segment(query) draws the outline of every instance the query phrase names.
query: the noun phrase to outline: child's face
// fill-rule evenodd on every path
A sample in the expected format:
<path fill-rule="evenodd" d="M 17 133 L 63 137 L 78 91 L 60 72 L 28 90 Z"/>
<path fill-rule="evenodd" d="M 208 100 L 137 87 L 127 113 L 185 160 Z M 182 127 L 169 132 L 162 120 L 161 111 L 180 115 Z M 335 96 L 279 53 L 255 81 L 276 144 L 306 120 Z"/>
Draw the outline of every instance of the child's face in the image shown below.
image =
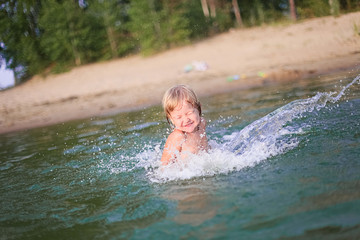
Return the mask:
<path fill-rule="evenodd" d="M 172 122 L 175 126 L 178 129 L 185 132 L 191 133 L 197 130 L 198 125 L 199 127 L 200 121 L 200 117 L 198 109 L 194 108 L 190 103 L 185 100 L 183 100 L 182 104 L 180 104 L 171 112 L 170 113 L 170 118 Z"/>

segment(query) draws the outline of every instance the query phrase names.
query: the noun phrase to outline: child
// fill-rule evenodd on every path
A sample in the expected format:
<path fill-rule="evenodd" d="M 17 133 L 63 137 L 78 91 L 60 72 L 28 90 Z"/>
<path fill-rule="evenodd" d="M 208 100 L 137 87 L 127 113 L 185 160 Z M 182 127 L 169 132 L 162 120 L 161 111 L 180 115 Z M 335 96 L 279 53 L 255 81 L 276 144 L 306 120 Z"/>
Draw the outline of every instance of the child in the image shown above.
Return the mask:
<path fill-rule="evenodd" d="M 167 120 L 174 128 L 172 132 L 167 138 L 161 160 L 162 164 L 166 165 L 170 162 L 176 161 L 179 158 L 183 159 L 187 157 L 189 153 L 196 154 L 202 151 L 207 151 L 209 147 L 205 131 L 206 125 L 205 119 L 201 117 L 201 106 L 194 91 L 185 85 L 177 85 L 167 90 L 162 101 Z"/>

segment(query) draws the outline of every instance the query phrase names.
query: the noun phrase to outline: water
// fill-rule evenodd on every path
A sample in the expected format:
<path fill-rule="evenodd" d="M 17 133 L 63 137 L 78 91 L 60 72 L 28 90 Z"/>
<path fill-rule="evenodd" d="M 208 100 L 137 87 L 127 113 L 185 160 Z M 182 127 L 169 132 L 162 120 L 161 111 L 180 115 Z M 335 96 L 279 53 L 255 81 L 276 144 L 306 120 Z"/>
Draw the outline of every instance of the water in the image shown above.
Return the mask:
<path fill-rule="evenodd" d="M 207 133 L 213 149 L 207 154 L 194 156 L 187 161 L 169 166 L 162 170 L 159 165 L 163 145 L 169 132 L 169 127 L 159 106 L 148 108 L 141 111 L 77 121 L 20 132 L 0 135 L 0 214 L 0 239 L 270 239 L 360 239 L 360 87 L 358 73 L 345 73 L 301 80 L 294 83 L 233 92 L 201 99 L 208 125 Z"/>

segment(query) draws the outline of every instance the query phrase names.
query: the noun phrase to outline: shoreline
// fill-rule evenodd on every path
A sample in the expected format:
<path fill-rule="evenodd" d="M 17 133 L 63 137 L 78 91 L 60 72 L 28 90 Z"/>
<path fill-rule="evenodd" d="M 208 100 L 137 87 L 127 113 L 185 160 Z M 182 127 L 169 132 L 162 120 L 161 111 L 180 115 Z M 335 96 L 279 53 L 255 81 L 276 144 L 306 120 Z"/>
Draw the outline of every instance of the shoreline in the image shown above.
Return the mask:
<path fill-rule="evenodd" d="M 160 103 L 163 94 L 167 88 L 175 84 L 181 83 L 190 85 L 201 97 L 236 90 L 294 81 L 298 79 L 354 70 L 359 71 L 360 63 L 360 34 L 354 33 L 353 25 L 357 22 L 360 26 L 360 12 L 343 15 L 337 18 L 329 17 L 311 19 L 285 26 L 270 26 L 233 30 L 191 45 L 169 50 L 146 58 L 135 56 L 99 63 L 82 66 L 63 74 L 51 75 L 45 78 L 38 76 L 16 87 L 0 92 L 0 134 L 57 124 L 64 122 L 140 109 Z M 184 66 L 194 61 L 204 61 L 208 66 L 208 70 L 184 72 Z M 230 76 L 239 76 L 236 80 L 230 82 L 226 79 Z"/>

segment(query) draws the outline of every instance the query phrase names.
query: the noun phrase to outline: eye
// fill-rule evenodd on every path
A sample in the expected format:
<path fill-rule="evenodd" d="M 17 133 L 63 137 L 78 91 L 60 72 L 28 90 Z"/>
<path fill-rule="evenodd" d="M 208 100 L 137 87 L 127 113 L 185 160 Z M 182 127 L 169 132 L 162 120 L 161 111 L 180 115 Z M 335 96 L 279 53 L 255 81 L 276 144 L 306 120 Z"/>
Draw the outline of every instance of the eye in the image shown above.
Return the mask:
<path fill-rule="evenodd" d="M 194 110 L 192 110 L 188 112 L 187 111 L 187 115 L 193 114 L 194 112 Z"/>

